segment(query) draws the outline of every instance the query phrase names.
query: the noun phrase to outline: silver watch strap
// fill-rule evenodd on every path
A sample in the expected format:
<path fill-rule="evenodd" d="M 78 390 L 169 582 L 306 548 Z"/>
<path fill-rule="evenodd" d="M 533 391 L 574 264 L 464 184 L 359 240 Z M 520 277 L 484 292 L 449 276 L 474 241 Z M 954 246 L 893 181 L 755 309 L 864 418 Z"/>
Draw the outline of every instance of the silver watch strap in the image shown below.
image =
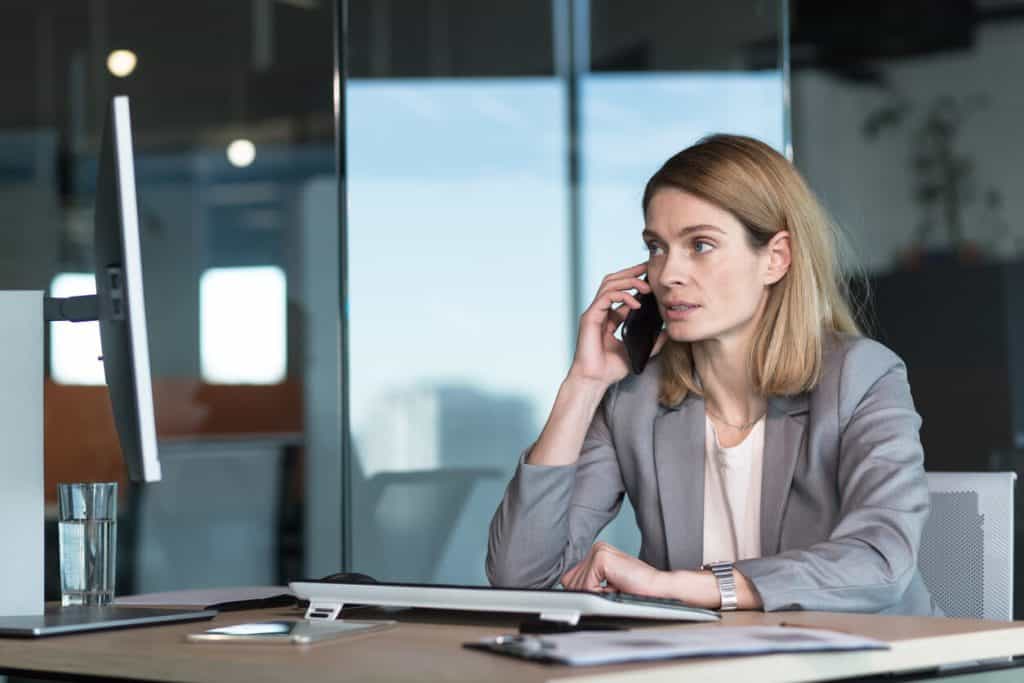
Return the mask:
<path fill-rule="evenodd" d="M 734 570 L 734 565 L 730 562 L 714 562 L 704 565 L 704 568 L 711 570 L 718 584 L 721 598 L 720 611 L 732 611 L 737 609 L 738 603 Z"/>

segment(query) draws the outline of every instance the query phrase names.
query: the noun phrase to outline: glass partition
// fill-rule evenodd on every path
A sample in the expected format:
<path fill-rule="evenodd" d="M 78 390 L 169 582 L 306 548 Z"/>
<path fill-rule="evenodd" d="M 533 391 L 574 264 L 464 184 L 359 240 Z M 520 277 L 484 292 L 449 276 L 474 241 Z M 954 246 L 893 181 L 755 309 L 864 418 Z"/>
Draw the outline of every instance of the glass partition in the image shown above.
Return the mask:
<path fill-rule="evenodd" d="M 393 3 L 349 2 L 350 76 L 346 82 L 348 335 L 349 392 L 353 449 L 351 464 L 352 568 L 383 580 L 483 584 L 488 524 L 522 452 L 538 435 L 570 363 L 578 318 L 604 273 L 642 260 L 640 197 L 646 178 L 669 156 L 705 134 L 717 131 L 751 133 L 784 150 L 784 85 L 777 41 L 782 15 L 777 2 L 732 2 L 710 14 L 698 3 L 647 2 L 625 3 L 556 0 L 487 6 L 469 2 Z M 605 537 L 635 553 L 635 524 L 627 505 Z"/>
<path fill-rule="evenodd" d="M 0 289 L 43 289 L 55 295 L 89 292 L 92 272 L 92 212 L 99 136 L 111 95 L 127 94 L 131 103 L 145 285 L 157 421 L 165 478 L 160 484 L 132 489 L 125 510 L 118 592 L 279 582 L 303 575 L 303 449 L 327 432 L 338 442 L 339 418 L 313 423 L 305 408 L 312 381 L 317 344 L 338 347 L 337 201 L 307 202 L 318 183 L 337 184 L 332 85 L 335 8 L 332 3 L 255 1 L 148 3 L 109 0 L 69 3 L 53 1 L 7 3 L 0 26 L 0 73 L 5 91 L 0 126 Z M 46 494 L 53 501 L 58 481 L 123 480 L 123 470 L 98 356 L 96 325 L 53 324 L 47 346 L 46 421 Z M 306 256 L 334 248 L 327 264 Z M 340 479 L 335 483 L 334 518 L 340 505 Z M 330 570 L 340 565 L 340 540 Z M 339 382 L 336 361 L 331 385 Z"/>
<path fill-rule="evenodd" d="M 708 134 L 721 132 L 754 136 L 785 153 L 788 147 L 785 72 L 778 40 L 785 17 L 779 2 L 741 0 L 716 4 L 715 9 L 702 4 L 646 1 L 627 4 L 605 0 L 591 2 L 591 70 L 582 77 L 581 96 L 582 181 L 581 306 L 589 305 L 604 275 L 646 260 L 647 249 L 640 236 L 644 226 L 640 204 L 645 182 L 669 157 Z M 601 538 L 635 555 L 640 551 L 640 537 L 628 498 Z"/>
<path fill-rule="evenodd" d="M 560 85 L 555 77 L 522 76 L 419 79 L 351 79 L 347 84 L 349 342 L 350 402 L 354 451 L 351 463 L 352 566 L 362 572 L 395 580 L 477 583 L 481 582 L 487 524 L 519 453 L 535 436 L 566 367 L 569 344 L 565 164 L 558 127 L 563 117 Z"/>

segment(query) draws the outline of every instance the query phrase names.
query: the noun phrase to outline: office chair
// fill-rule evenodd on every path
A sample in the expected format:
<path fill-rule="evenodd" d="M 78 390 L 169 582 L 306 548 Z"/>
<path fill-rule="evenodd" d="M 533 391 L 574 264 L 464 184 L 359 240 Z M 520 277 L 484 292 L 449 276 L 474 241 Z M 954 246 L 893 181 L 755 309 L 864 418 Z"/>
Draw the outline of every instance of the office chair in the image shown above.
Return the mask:
<path fill-rule="evenodd" d="M 285 447 L 292 443 L 286 438 L 252 436 L 238 439 L 187 439 L 160 442 L 164 481 L 138 488 L 134 493 L 133 507 L 135 568 L 132 593 L 144 593 L 195 588 L 278 584 L 278 545 Z"/>
<path fill-rule="evenodd" d="M 474 488 L 480 481 L 501 478 L 502 472 L 496 468 L 451 468 L 380 473 L 362 480 L 359 468 L 355 465 L 353 496 L 358 509 L 362 528 L 354 543 L 354 555 L 358 560 L 358 568 L 381 580 L 426 583 L 445 582 L 436 575 L 457 522 L 469 501 Z"/>
<path fill-rule="evenodd" d="M 947 616 L 1007 620 L 1013 620 L 1014 483 L 1016 478 L 1015 472 L 928 472 L 927 476 L 931 503 L 931 513 L 922 534 L 918 563 L 923 579 L 935 601 Z"/>

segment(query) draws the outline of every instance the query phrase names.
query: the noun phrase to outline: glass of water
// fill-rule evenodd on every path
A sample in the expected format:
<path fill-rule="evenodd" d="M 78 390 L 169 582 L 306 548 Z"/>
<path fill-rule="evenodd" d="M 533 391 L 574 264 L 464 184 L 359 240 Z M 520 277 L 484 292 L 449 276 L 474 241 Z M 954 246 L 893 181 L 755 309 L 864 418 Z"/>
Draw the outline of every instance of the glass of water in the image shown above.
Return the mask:
<path fill-rule="evenodd" d="M 58 485 L 59 508 L 58 512 L 61 591 L 62 606 L 83 605 L 108 605 L 113 603 L 116 560 L 116 526 L 117 482 L 101 483 L 75 483 Z"/>

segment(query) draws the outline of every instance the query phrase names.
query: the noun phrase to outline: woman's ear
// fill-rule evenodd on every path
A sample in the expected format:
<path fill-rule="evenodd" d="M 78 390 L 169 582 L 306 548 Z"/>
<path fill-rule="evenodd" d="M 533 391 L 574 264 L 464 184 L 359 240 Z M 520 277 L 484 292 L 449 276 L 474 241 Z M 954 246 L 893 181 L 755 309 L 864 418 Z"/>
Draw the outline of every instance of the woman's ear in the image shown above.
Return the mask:
<path fill-rule="evenodd" d="M 776 233 L 769 241 L 765 247 L 768 255 L 768 262 L 765 274 L 765 285 L 771 285 L 782 279 L 788 271 L 791 263 L 791 248 L 789 232 L 784 230 Z"/>

